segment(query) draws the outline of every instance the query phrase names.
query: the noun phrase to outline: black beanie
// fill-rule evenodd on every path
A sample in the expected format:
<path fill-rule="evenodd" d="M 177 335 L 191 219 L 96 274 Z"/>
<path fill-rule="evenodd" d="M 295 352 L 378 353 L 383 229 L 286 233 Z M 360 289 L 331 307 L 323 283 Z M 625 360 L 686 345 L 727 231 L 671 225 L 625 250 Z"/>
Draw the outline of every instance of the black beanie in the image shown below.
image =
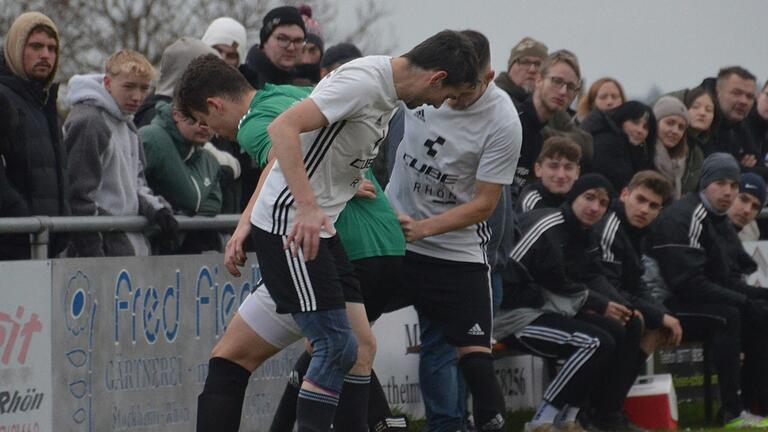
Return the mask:
<path fill-rule="evenodd" d="M 260 45 L 263 46 L 277 27 L 284 25 L 298 25 L 306 35 L 306 27 L 303 19 L 297 8 L 290 6 L 281 6 L 271 10 L 265 15 L 260 33 Z"/>
<path fill-rule="evenodd" d="M 613 199 L 615 192 L 610 182 L 603 175 L 596 173 L 589 173 L 578 178 L 569 192 L 565 196 L 565 202 L 570 205 L 574 202 L 576 198 L 589 189 L 601 188 L 605 189 L 610 199 Z"/>

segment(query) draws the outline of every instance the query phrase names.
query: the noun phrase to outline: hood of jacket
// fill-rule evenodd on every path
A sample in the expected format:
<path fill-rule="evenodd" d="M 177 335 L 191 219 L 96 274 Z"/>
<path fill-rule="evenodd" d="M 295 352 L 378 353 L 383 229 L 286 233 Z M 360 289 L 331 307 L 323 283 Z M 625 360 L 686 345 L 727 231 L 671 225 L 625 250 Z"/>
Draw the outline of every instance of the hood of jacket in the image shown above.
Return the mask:
<path fill-rule="evenodd" d="M 85 103 L 102 109 L 117 120 L 126 122 L 130 121 L 132 116 L 123 114 L 115 101 L 104 86 L 103 82 L 104 76 L 101 74 L 91 74 L 89 75 L 75 75 L 70 79 L 68 87 L 68 93 L 66 99 L 67 103 L 73 106 L 79 103 Z"/>
<path fill-rule="evenodd" d="M 623 130 L 618 126 L 608 113 L 601 111 L 597 109 L 593 109 L 583 120 L 580 126 L 586 131 L 594 136 L 603 133 L 616 133 L 623 134 Z"/>
<path fill-rule="evenodd" d="M 160 64 L 160 75 L 157 86 L 156 94 L 164 96 L 172 97 L 176 86 L 187 67 L 197 57 L 208 54 L 212 54 L 219 56 L 218 52 L 202 41 L 192 38 L 186 37 L 182 37 L 166 48 L 163 53 Z"/>
<path fill-rule="evenodd" d="M 508 94 L 509 94 L 512 99 L 518 102 L 521 102 L 528 98 L 529 94 L 521 87 L 512 82 L 508 75 L 505 73 L 503 73 L 498 75 L 494 82 L 497 86 Z"/>
<path fill-rule="evenodd" d="M 60 38 L 58 30 L 52 20 L 43 14 L 38 12 L 28 12 L 22 14 L 14 21 L 5 37 L 4 50 L 3 54 L 6 65 L 11 72 L 25 81 L 31 81 L 24 70 L 23 61 L 23 51 L 30 33 L 33 28 L 39 25 L 44 25 L 50 28 L 54 31 L 57 43 L 56 58 L 52 71 L 48 78 L 42 83 L 42 87 L 47 90 L 52 84 L 58 69 L 60 53 Z"/>
<path fill-rule="evenodd" d="M 221 44 L 228 46 L 232 46 L 236 44 L 236 49 L 238 53 L 240 63 L 244 63 L 246 56 L 247 35 L 245 27 L 235 19 L 227 17 L 221 17 L 214 20 L 209 26 L 202 37 L 202 42 L 211 47 Z"/>

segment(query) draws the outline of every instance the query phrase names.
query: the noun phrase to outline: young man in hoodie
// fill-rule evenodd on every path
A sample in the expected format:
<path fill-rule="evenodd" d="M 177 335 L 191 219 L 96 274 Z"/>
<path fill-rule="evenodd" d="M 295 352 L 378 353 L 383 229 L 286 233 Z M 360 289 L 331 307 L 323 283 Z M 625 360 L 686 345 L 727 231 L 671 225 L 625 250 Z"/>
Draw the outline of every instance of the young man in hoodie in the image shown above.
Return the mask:
<path fill-rule="evenodd" d="M 690 192 L 665 209 L 658 218 L 649 237 L 649 254 L 657 263 L 664 282 L 669 291 L 662 293 L 667 307 L 681 320 L 686 339 L 711 341 L 715 346 L 713 359 L 718 372 L 724 420 L 727 428 L 750 427 L 766 427 L 767 421 L 748 412 L 754 407 L 745 405 L 739 396 L 742 370 L 740 353 L 744 352 L 745 356 L 743 369 L 751 371 L 750 377 L 760 390 L 753 400 L 764 411 L 768 397 L 768 376 L 764 367 L 768 362 L 768 344 L 764 330 L 768 320 L 768 290 L 749 286 L 743 280 L 744 275 L 753 272 L 757 265 L 746 254 L 726 214 L 739 193 L 739 163 L 728 153 L 713 153 L 704 160 L 698 192 Z"/>
<path fill-rule="evenodd" d="M 67 199 L 66 152 L 61 141 L 60 127 L 56 107 L 58 87 L 54 82 L 59 62 L 60 40 L 56 25 L 46 16 L 37 12 L 28 12 L 19 16 L 13 23 L 5 36 L 4 46 L 0 60 L 0 132 L 6 144 L 0 147 L 0 170 L 4 170 L 7 181 L 4 186 L 16 204 L 9 216 L 29 216 L 33 215 L 64 216 L 71 214 Z M 30 255 L 29 236 L 25 234 L 0 236 L 0 259 L 28 259 Z M 53 235 L 49 255 L 54 258 L 65 246 L 66 242 L 63 237 Z"/>
<path fill-rule="evenodd" d="M 64 125 L 64 142 L 68 152 L 68 170 L 71 187 L 70 203 L 73 215 L 88 216 L 104 215 L 117 216 L 131 216 L 142 215 L 159 225 L 164 237 L 170 240 L 175 237 L 178 225 L 167 201 L 154 194 L 147 185 L 144 173 L 145 163 L 144 152 L 132 116 L 143 102 L 155 73 L 150 63 L 139 53 L 129 50 L 121 50 L 111 56 L 105 64 L 105 74 L 77 75 L 70 79 L 68 101 L 73 107 Z M 78 233 L 72 237 L 67 255 L 76 257 L 103 256 L 150 255 L 149 243 L 142 233 L 103 232 L 99 233 Z"/>

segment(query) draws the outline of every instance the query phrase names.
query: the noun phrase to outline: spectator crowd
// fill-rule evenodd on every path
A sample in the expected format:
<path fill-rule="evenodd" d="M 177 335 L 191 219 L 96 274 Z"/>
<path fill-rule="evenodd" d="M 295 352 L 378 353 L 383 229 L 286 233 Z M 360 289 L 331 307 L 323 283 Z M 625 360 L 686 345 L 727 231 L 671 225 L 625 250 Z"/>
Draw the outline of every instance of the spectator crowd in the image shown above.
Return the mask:
<path fill-rule="evenodd" d="M 419 122 L 437 124 L 446 109 L 468 116 L 517 145 L 511 166 L 469 172 L 476 182 L 469 194 L 493 201 L 480 211 L 477 232 L 484 231 L 481 256 L 490 271 L 495 349 L 509 348 L 563 361 L 526 430 L 641 430 L 622 414 L 623 401 L 647 359 L 657 349 L 687 342 L 710 343 L 719 377 L 722 422 L 728 427 L 768 427 L 768 290 L 748 285 L 746 279 L 757 267 L 740 242 L 768 237 L 768 225 L 756 218 L 765 205 L 768 174 L 768 82 L 761 86 L 754 74 L 740 66 L 726 66 L 686 88 L 666 94 L 650 104 L 628 99 L 618 78 L 602 77 L 586 87 L 576 53 L 563 49 L 551 52 L 545 43 L 526 36 L 511 48 L 505 71 L 484 71 L 480 48 L 476 95 L 455 95 L 441 108 L 425 113 L 422 108 L 400 105 L 392 118 L 376 159 L 361 169 L 360 190 L 336 224 L 353 265 L 374 257 L 408 256 L 409 246 L 446 231 L 433 232 L 402 215 L 373 223 L 374 214 L 393 215 L 387 199 L 402 211 L 404 177 L 389 177 L 408 154 L 401 149 Z M 53 236 L 50 257 L 138 256 L 226 251 L 234 269 L 242 250 L 254 250 L 251 237 L 237 229 L 232 237 L 213 231 L 179 231 L 176 217 L 243 213 L 248 226 L 259 180 L 275 162 L 268 129 L 272 120 L 311 94 L 312 88 L 344 64 L 363 55 L 349 42 L 327 47 L 309 6 L 272 8 L 264 17 L 257 44 L 247 39 L 248 30 L 233 18 L 219 17 L 201 35 L 181 37 L 164 50 L 158 70 L 138 52 L 123 48 L 109 57 L 100 73 L 73 76 L 60 96 L 56 79 L 61 43 L 56 24 L 40 12 L 25 12 L 7 29 L 0 64 L 0 217 L 47 216 L 145 216 L 153 227 L 144 233 L 92 232 Z M 484 400 L 458 371 L 457 352 L 427 324 L 421 342 L 440 348 L 422 351 L 422 365 L 446 373 L 421 376 L 430 430 L 500 430 L 504 421 L 477 413 L 486 408 L 475 404 L 474 427 L 468 419 L 465 394 Z M 213 96 L 204 100 L 209 121 L 201 121 L 180 91 L 188 72 L 202 58 L 222 62 L 256 93 L 240 109 Z M 0 260 L 30 259 L 28 235 L 0 235 Z M 484 100 L 484 91 L 504 94 L 504 119 L 487 120 L 471 106 Z M 388 409 L 376 409 L 368 409 L 370 430 L 403 430 Z M 366 236 L 397 239 L 371 255 L 350 240 Z M 421 142 L 433 158 L 443 141 Z M 71 107 L 64 120 L 59 119 L 59 96 Z M 295 403 L 278 411 L 277 424 L 284 424 L 286 412 L 295 411 Z M 447 236 L 429 247 L 438 249 L 451 241 Z M 455 383 L 435 392 L 448 375 Z M 388 284 L 400 267 L 387 267 Z M 378 203 L 376 212 L 367 209 L 364 199 Z M 490 138 L 488 148 L 502 147 Z"/>

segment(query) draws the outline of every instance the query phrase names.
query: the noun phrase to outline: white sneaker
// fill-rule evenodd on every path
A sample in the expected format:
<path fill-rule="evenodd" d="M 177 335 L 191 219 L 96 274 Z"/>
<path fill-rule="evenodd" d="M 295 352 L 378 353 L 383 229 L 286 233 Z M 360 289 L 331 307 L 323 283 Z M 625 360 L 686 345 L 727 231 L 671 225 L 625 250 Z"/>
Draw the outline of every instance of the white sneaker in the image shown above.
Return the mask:
<path fill-rule="evenodd" d="M 526 432 L 557 432 L 557 429 L 553 423 L 542 423 L 526 422 L 523 431 Z"/>

